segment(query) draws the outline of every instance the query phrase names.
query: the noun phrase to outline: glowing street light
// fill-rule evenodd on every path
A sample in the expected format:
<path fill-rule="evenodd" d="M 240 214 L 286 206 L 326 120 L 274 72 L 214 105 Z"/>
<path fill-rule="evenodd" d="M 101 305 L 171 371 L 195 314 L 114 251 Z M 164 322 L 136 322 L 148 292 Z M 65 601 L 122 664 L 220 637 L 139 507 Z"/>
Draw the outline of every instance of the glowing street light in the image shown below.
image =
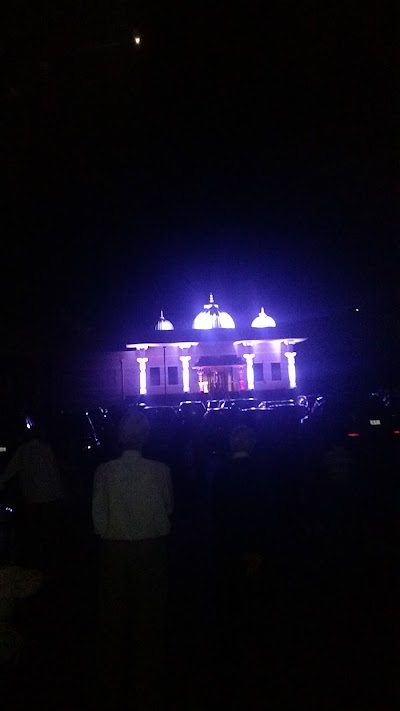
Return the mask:
<path fill-rule="evenodd" d="M 141 39 L 140 35 L 136 35 L 138 34 L 134 35 L 133 40 L 136 45 L 140 45 L 141 41 Z"/>

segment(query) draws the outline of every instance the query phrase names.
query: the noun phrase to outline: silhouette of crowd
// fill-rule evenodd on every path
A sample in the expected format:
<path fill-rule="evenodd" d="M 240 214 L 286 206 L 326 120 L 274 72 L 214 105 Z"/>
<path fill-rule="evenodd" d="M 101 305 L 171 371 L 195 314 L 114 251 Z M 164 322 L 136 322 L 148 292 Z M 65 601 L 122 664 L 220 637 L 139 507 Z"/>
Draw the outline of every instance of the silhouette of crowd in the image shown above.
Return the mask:
<path fill-rule="evenodd" d="M 109 446 L 88 469 L 69 460 L 48 427 L 32 425 L 0 476 L 2 501 L 14 501 L 13 540 L 3 549 L 0 584 L 1 677 L 12 708 L 32 708 L 32 698 L 49 708 L 114 708 L 157 709 L 289 709 L 301 705 L 323 710 L 367 708 L 372 689 L 380 690 L 378 709 L 390 709 L 390 626 L 393 622 L 390 593 L 395 486 L 393 482 L 394 453 L 384 445 L 357 447 L 337 419 L 315 435 L 311 444 L 278 429 L 266 435 L 249 418 L 214 434 L 197 426 L 173 430 L 152 428 L 144 413 L 132 407 L 114 421 Z"/>

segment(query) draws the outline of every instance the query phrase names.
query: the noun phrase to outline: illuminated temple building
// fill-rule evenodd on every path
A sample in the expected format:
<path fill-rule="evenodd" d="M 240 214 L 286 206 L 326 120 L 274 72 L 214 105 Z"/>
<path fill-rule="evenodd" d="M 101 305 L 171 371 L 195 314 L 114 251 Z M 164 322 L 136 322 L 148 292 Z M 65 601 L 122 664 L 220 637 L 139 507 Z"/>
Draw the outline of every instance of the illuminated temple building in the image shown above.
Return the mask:
<path fill-rule="evenodd" d="M 57 389 L 57 396 L 61 402 L 88 406 L 118 404 L 128 399 L 139 400 L 145 397 L 152 401 L 167 399 L 178 402 L 182 399 L 232 396 L 254 392 L 262 396 L 262 391 L 286 391 L 296 389 L 296 363 L 297 345 L 306 340 L 298 335 L 296 326 L 285 324 L 280 326 L 262 308 L 244 328 L 237 328 L 231 314 L 221 310 L 211 294 L 208 303 L 186 328 L 174 328 L 173 322 L 161 311 L 158 321 L 146 331 L 140 330 L 135 337 L 132 333 L 130 342 L 111 350 L 92 351 L 79 355 L 75 363 L 67 352 L 59 370 L 61 374 Z"/>
<path fill-rule="evenodd" d="M 131 394 L 147 395 L 189 393 L 201 393 L 215 395 L 242 391 L 292 389 L 296 388 L 296 344 L 306 339 L 281 333 L 272 317 L 266 314 L 263 307 L 245 331 L 239 333 L 231 315 L 221 310 L 210 293 L 209 301 L 195 318 L 189 329 L 177 332 L 161 310 L 159 321 L 146 339 L 128 344 L 122 361 L 124 369 L 124 381 Z"/>

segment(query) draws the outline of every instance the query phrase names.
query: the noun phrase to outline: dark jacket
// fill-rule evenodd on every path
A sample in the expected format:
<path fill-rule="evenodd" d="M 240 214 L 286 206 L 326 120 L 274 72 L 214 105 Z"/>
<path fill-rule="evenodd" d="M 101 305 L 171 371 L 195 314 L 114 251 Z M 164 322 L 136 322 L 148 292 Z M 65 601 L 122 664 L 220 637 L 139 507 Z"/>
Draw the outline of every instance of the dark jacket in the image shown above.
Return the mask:
<path fill-rule="evenodd" d="M 221 553 L 241 556 L 240 555 L 247 552 L 260 552 L 263 544 L 264 500 L 263 490 L 261 486 L 259 469 L 251 456 L 231 458 L 216 475 L 215 479 L 213 497 L 217 550 Z"/>

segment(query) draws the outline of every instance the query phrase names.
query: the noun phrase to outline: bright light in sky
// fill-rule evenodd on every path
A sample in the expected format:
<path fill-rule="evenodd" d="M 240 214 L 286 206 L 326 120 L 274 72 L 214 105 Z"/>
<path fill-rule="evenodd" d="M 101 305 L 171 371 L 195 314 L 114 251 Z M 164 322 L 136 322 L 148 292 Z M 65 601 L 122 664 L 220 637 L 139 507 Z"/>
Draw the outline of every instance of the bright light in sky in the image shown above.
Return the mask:
<path fill-rule="evenodd" d="M 136 45 L 139 45 L 141 42 L 141 37 L 139 35 L 135 35 L 137 36 L 134 36 L 134 41 Z"/>

